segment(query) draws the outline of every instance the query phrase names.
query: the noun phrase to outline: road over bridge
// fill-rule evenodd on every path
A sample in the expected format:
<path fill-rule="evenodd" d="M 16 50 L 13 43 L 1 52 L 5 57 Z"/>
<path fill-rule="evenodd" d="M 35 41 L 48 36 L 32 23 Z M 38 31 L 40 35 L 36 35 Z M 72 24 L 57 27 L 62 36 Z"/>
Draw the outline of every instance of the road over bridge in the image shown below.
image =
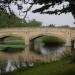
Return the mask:
<path fill-rule="evenodd" d="M 65 28 L 51 27 L 34 27 L 28 28 L 30 27 L 26 28 L 28 27 L 20 27 L 22 28 L 18 27 L 20 28 L 10 28 L 0 29 L 0 38 L 7 36 L 18 36 L 24 39 L 25 41 L 25 43 L 27 46 L 23 52 L 19 53 L 9 54 L 0 52 L 0 59 L 12 59 L 16 60 L 17 59 L 21 56 L 22 57 L 26 60 L 29 61 L 48 61 L 56 59 L 56 58 L 51 59 L 51 57 L 44 56 L 35 54 L 30 51 L 29 48 L 30 50 L 30 45 L 31 43 L 30 42 L 32 39 L 37 38 L 41 36 L 49 36 L 47 35 L 52 36 L 60 37 L 60 38 L 65 40 L 66 41 L 65 46 L 65 48 L 69 48 L 70 50 L 71 44 L 71 40 L 75 39 L 75 29 L 73 28 Z"/>

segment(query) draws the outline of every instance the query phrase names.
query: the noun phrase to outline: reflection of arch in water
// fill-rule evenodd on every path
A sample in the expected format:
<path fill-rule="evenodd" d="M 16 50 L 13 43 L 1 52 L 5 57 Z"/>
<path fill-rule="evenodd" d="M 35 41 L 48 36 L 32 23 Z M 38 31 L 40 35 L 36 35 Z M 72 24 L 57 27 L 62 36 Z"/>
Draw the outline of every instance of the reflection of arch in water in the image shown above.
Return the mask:
<path fill-rule="evenodd" d="M 6 38 L 11 38 L 9 37 L 17 38 L 23 40 L 25 39 L 23 38 L 22 37 L 17 35 L 5 34 L 6 35 L 1 35 L 0 38 L 0 43 L 3 43 Z"/>
<path fill-rule="evenodd" d="M 4 36 L 0 38 L 0 43 L 4 43 L 4 40 L 9 37 L 11 36 Z"/>
<path fill-rule="evenodd" d="M 29 44 L 29 46 L 30 50 L 34 50 L 34 40 L 41 37 L 46 36 L 44 35 L 37 35 L 39 36 L 31 37 L 31 39 L 29 41 L 30 46 Z"/>
<path fill-rule="evenodd" d="M 33 50 L 34 48 L 34 40 L 41 37 L 48 36 L 58 37 L 59 38 L 65 42 L 66 41 L 65 38 L 58 35 L 46 34 L 47 35 L 40 34 L 38 35 L 32 36 L 29 41 L 30 41 L 30 45 L 28 46 L 30 46 L 30 50 Z"/>
<path fill-rule="evenodd" d="M 1 48 L 3 52 L 7 52 L 7 53 L 11 52 L 11 53 L 23 51 L 25 48 L 24 49 L 25 44 L 24 39 L 18 36 L 12 35 L 5 35 L 0 37 L 0 42 Z M 5 46 L 5 47 L 4 48 L 4 46 Z"/>

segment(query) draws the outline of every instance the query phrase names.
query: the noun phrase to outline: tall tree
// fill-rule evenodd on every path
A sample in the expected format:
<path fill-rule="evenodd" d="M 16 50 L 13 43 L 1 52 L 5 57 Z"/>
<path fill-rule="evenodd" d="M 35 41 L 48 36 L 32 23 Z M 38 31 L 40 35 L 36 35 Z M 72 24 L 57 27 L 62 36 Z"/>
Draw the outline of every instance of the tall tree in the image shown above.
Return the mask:
<path fill-rule="evenodd" d="M 13 14 L 10 15 L 8 14 L 4 11 L 0 11 L 0 28 L 1 28 L 5 27 L 3 28 L 8 27 L 22 27 L 27 26 L 27 24 L 25 20 L 23 21 L 25 22 L 21 21 L 23 20 L 17 17 Z M 23 22 L 23 23 L 22 24 L 22 22 Z"/>
<path fill-rule="evenodd" d="M 38 12 L 42 14 L 44 13 L 47 14 L 58 14 L 70 12 L 73 14 L 73 15 L 75 19 L 75 0 L 37 0 L 39 1 L 35 0 L 36 1 L 38 2 L 36 3 L 43 5 L 43 6 L 37 9 L 33 10 L 34 13 Z M 55 9 L 54 11 L 50 10 L 50 7 L 54 7 L 56 5 L 60 5 L 64 2 L 68 2 L 69 3 L 65 6 L 64 4 L 63 7 L 62 9 Z"/>
<path fill-rule="evenodd" d="M 39 21 L 34 20 L 36 19 L 31 20 L 30 19 L 27 23 L 26 20 L 23 20 L 17 17 L 13 14 L 10 15 L 8 14 L 4 11 L 5 12 L 1 11 L 0 12 L 0 28 L 14 27 L 39 27 L 43 24 Z"/>
<path fill-rule="evenodd" d="M 13 12 L 10 7 L 11 3 L 14 3 L 16 6 L 17 4 L 18 10 L 22 10 L 23 9 L 23 5 L 21 4 L 27 4 L 25 5 L 29 4 L 29 8 L 28 6 L 24 11 L 21 12 L 25 13 L 24 19 L 26 16 L 28 11 L 30 11 L 33 5 L 38 5 L 36 4 L 41 5 L 42 5 L 42 6 L 38 8 L 33 10 L 34 13 L 39 12 L 41 14 L 58 14 L 70 12 L 73 14 L 73 15 L 75 19 L 75 0 L 4 0 L 0 0 L 0 10 L 6 10 L 7 7 L 10 12 L 10 14 Z M 62 9 L 55 9 L 54 11 L 50 10 L 50 7 L 54 7 L 55 5 L 59 5 L 63 3 L 64 2 L 68 2 L 69 3 L 66 7 L 64 4 Z M 18 3 L 18 1 L 22 2 L 20 3 Z"/>

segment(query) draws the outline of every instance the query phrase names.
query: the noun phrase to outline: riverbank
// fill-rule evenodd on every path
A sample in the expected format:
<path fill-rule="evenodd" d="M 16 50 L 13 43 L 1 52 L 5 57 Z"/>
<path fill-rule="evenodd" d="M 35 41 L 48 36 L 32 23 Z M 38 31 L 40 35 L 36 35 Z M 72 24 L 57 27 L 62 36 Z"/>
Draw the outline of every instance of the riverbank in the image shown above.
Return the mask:
<path fill-rule="evenodd" d="M 24 68 L 20 70 L 16 70 L 16 71 L 5 74 L 6 75 L 75 75 L 75 64 L 69 64 L 71 63 L 67 60 L 62 60 L 53 62 L 50 63 L 40 64 L 33 67 L 30 67 L 26 69 L 26 67 L 24 70 Z"/>

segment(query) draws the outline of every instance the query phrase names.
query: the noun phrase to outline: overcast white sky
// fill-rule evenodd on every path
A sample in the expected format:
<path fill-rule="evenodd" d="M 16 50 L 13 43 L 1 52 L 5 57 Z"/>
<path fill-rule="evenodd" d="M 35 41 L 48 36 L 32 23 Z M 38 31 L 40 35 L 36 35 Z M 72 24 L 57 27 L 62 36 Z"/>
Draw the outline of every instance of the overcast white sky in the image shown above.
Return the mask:
<path fill-rule="evenodd" d="M 43 14 L 45 15 L 41 14 L 43 15 L 36 13 L 38 14 L 34 14 L 30 12 L 28 15 L 29 19 L 28 17 L 29 20 L 34 19 L 38 20 L 36 21 L 40 21 L 44 24 L 42 25 L 47 25 L 54 24 L 58 26 L 59 25 L 67 25 L 74 26 L 74 19 L 71 13 L 65 14 L 61 14 L 60 16 L 56 15 L 49 15 Z"/>
<path fill-rule="evenodd" d="M 66 25 L 75 26 L 74 21 L 75 23 L 75 21 L 71 13 L 64 14 L 58 15 L 49 15 L 45 14 L 33 13 L 30 11 L 27 16 L 27 20 L 37 19 L 35 20 L 43 22 L 42 23 L 42 25 L 46 25 L 55 24 L 56 26 L 61 25 Z M 18 16 L 21 17 L 23 17 L 24 14 L 21 14 L 21 16 L 18 15 L 19 13 L 19 11 L 18 11 L 16 6 L 11 5 L 12 10 L 14 10 L 17 15 Z M 34 6 L 32 9 L 39 7 L 40 6 Z M 25 5 L 25 7 L 26 7 L 26 6 Z M 56 7 L 57 9 L 57 6 Z"/>

